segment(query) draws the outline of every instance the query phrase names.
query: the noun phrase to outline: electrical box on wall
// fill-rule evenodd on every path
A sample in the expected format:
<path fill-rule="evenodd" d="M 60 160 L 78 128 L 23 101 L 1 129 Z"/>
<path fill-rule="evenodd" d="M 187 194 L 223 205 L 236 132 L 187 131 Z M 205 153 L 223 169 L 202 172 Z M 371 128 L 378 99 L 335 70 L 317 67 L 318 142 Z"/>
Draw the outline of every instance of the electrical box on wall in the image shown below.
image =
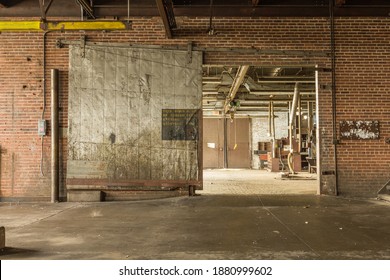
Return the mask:
<path fill-rule="evenodd" d="M 39 120 L 38 121 L 38 135 L 41 136 L 45 136 L 46 134 L 46 120 L 41 119 Z"/>

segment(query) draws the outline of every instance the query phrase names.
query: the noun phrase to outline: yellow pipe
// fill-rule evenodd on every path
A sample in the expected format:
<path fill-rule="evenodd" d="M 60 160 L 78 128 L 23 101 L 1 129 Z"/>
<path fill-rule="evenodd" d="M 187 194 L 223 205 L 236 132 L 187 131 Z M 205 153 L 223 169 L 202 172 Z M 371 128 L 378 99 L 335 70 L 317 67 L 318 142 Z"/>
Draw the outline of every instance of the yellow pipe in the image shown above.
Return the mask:
<path fill-rule="evenodd" d="M 6 31 L 41 31 L 41 21 L 0 21 L 0 30 L 1 32 Z"/>
<path fill-rule="evenodd" d="M 129 25 L 127 22 L 117 21 L 45 21 L 47 22 L 39 21 L 0 21 L 0 32 L 9 31 L 38 31 L 67 30 L 124 30 L 129 29 Z"/>
<path fill-rule="evenodd" d="M 125 22 L 117 21 L 61 21 L 57 22 L 47 22 L 47 30 L 124 30 L 128 29 L 128 27 Z"/>

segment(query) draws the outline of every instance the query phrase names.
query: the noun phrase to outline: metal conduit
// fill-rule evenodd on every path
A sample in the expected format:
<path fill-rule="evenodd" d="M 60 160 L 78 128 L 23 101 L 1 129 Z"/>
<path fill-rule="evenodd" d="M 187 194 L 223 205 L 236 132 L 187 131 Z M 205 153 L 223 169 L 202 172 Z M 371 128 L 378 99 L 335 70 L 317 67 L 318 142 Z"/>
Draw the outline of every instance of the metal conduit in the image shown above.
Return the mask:
<path fill-rule="evenodd" d="M 294 174 L 294 170 L 292 165 L 294 149 L 293 148 L 293 140 L 292 138 L 293 128 L 295 121 L 295 117 L 299 96 L 299 83 L 296 83 L 295 86 L 294 90 L 294 94 L 290 113 L 289 126 L 289 132 L 290 152 L 288 156 L 288 165 L 290 172 L 290 173 Z"/>

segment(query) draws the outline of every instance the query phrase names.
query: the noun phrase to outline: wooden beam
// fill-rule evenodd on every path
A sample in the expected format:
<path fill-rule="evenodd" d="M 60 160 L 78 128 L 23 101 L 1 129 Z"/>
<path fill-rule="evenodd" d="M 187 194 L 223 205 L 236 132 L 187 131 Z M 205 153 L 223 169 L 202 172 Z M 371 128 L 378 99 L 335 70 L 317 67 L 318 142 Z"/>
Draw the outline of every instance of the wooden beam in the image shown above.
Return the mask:
<path fill-rule="evenodd" d="M 163 23 L 167 37 L 167 38 L 171 39 L 173 38 L 172 33 L 172 28 L 176 28 L 176 24 L 173 11 L 173 6 L 171 0 L 156 0 L 156 4 L 161 18 L 162 18 Z"/>

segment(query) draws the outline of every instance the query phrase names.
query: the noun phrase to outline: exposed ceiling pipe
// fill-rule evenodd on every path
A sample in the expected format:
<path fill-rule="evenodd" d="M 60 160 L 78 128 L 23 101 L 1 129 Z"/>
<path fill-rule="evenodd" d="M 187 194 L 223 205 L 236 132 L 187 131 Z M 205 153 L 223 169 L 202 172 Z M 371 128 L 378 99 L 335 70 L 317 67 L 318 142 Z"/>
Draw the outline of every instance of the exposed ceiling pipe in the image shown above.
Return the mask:
<path fill-rule="evenodd" d="M 230 103 L 235 97 L 238 91 L 238 90 L 242 83 L 249 68 L 249 65 L 243 65 L 245 66 L 240 66 L 234 79 L 228 95 L 226 99 L 224 109 L 226 114 L 230 109 Z"/>
<path fill-rule="evenodd" d="M 297 83 L 295 82 L 304 83 L 315 84 L 315 80 L 310 78 L 300 78 L 296 77 L 292 78 L 286 78 L 282 77 L 280 78 L 259 78 L 257 82 L 257 83 L 261 84 L 272 83 L 276 83 L 280 84 L 281 83 Z"/>
<path fill-rule="evenodd" d="M 255 91 L 251 91 L 251 94 L 256 95 L 272 95 L 290 95 L 291 93 L 292 92 L 284 91 Z M 311 92 L 311 91 L 309 92 L 305 91 L 307 92 L 302 92 L 299 94 L 304 95 L 315 95 L 315 91 Z"/>

